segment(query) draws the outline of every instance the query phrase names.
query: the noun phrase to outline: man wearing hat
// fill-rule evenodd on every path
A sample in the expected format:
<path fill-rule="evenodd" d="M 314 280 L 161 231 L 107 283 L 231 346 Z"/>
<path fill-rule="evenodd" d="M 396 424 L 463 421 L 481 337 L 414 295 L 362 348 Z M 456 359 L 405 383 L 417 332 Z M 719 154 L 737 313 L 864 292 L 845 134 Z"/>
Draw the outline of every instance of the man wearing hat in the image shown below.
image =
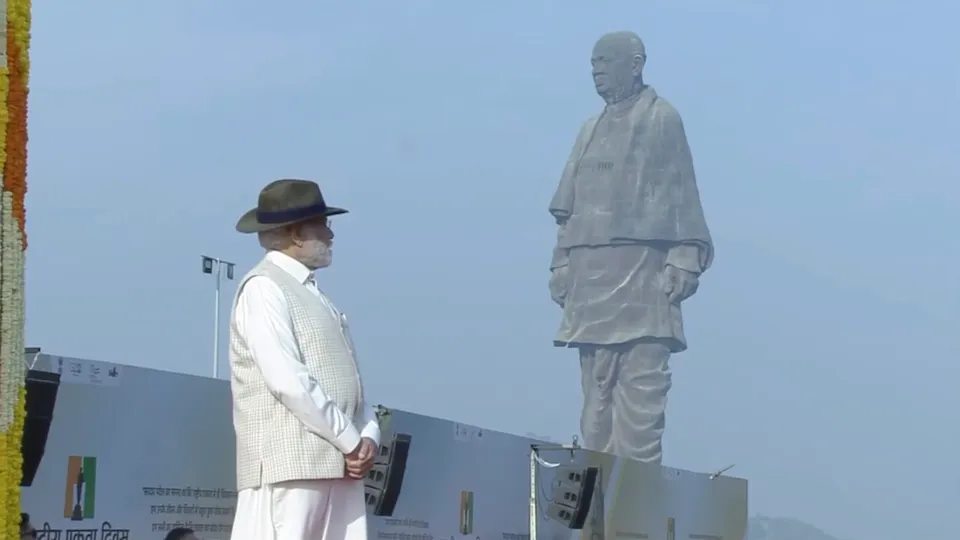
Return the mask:
<path fill-rule="evenodd" d="M 367 540 L 363 480 L 378 453 L 380 432 L 373 408 L 365 402 L 359 370 L 346 318 L 317 286 L 313 272 L 331 265 L 333 233 L 328 222 L 330 216 L 347 213 L 344 209 L 327 206 L 316 182 L 286 179 L 273 182 L 261 190 L 258 206 L 241 217 L 236 227 L 239 233 L 256 234 L 267 254 L 239 283 L 232 314 L 230 332 L 230 360 L 237 452 L 237 478 L 238 500 L 232 540 L 265 540 L 344 539 Z"/>

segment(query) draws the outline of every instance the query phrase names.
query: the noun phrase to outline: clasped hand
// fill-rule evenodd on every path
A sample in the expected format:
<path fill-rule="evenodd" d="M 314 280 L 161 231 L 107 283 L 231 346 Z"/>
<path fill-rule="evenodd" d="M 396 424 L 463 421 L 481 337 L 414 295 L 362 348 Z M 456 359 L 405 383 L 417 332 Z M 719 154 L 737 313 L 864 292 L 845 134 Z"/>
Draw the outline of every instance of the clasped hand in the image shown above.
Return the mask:
<path fill-rule="evenodd" d="M 362 438 L 360 444 L 349 454 L 345 455 L 345 464 L 346 474 L 348 478 L 359 480 L 364 479 L 373 466 L 375 458 L 378 453 L 378 445 L 372 440 L 368 438 Z"/>
<path fill-rule="evenodd" d="M 699 279 L 697 274 L 684 270 L 668 264 L 664 268 L 662 273 L 663 289 L 667 296 L 670 303 L 678 304 L 695 294 L 699 286 Z"/>
<path fill-rule="evenodd" d="M 560 307 L 564 307 L 566 296 L 568 292 L 568 276 L 569 272 L 568 268 L 564 266 L 552 270 L 549 285 L 549 290 L 552 298 Z"/>

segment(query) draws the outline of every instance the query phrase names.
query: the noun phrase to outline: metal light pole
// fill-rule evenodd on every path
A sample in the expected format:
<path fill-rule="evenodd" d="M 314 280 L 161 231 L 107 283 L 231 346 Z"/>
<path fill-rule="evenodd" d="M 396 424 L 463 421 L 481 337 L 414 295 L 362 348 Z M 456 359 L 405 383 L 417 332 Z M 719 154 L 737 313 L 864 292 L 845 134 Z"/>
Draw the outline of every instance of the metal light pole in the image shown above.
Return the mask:
<path fill-rule="evenodd" d="M 223 260 L 218 258 L 202 255 L 202 269 L 203 273 L 212 275 L 215 279 L 215 299 L 214 322 L 213 369 L 213 378 L 219 378 L 219 344 L 221 303 L 220 301 L 221 283 L 223 276 L 228 280 L 233 280 L 235 263 Z"/>

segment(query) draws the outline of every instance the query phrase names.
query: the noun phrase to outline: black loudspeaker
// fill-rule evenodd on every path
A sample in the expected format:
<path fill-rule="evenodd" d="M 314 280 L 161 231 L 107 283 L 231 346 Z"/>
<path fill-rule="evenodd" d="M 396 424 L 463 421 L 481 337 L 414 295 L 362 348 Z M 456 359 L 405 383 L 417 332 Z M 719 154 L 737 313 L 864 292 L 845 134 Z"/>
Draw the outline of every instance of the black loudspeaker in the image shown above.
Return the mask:
<path fill-rule="evenodd" d="M 41 463 L 53 417 L 60 380 L 60 374 L 34 370 L 30 370 L 27 375 L 26 382 L 26 415 L 23 436 L 21 445 L 23 458 L 21 486 L 31 486 Z"/>
<path fill-rule="evenodd" d="M 570 466 L 557 469 L 557 483 L 553 489 L 551 501 L 548 505 L 546 513 L 550 517 L 562 523 L 571 529 L 579 530 L 583 528 L 589 514 L 596 485 L 600 477 L 598 468 L 594 467 L 580 468 Z"/>
<path fill-rule="evenodd" d="M 398 501 L 402 486 L 412 438 L 407 434 L 395 434 L 389 443 L 381 445 L 379 454 L 375 460 L 375 464 L 365 479 L 364 484 L 366 505 L 374 516 L 391 516 Z"/>

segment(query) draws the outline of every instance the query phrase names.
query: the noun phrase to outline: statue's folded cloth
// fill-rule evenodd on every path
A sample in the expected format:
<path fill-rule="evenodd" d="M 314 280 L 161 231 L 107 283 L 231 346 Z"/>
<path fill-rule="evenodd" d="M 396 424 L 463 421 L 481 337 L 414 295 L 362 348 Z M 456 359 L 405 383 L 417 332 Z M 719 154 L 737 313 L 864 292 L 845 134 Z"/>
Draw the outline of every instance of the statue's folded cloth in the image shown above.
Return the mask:
<path fill-rule="evenodd" d="M 572 277 L 564 285 L 564 316 L 555 344 L 562 347 L 586 343 L 608 345 L 646 338 L 665 339 L 674 353 L 686 349 L 679 304 L 668 302 L 659 278 L 666 263 L 700 275 L 713 263 L 713 243 L 702 211 L 691 154 L 679 113 L 648 85 L 633 98 L 607 107 L 602 114 L 587 121 L 582 127 L 549 208 L 559 226 L 557 243 L 550 269 Z"/>

